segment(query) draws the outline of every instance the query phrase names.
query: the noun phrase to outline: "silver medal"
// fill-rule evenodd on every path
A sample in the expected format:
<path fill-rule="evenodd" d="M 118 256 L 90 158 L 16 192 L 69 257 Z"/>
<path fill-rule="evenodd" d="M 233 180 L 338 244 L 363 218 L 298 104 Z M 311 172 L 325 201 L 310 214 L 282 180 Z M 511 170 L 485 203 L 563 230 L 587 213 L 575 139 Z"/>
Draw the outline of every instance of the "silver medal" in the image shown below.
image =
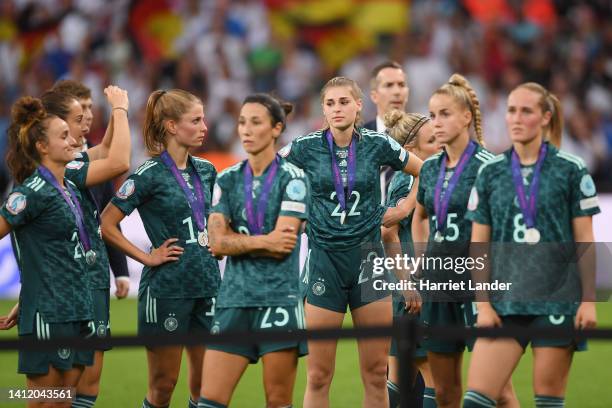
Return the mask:
<path fill-rule="evenodd" d="M 434 238 L 435 242 L 436 242 L 440 243 L 444 241 L 444 237 L 442 233 L 440 231 L 436 231 Z"/>
<path fill-rule="evenodd" d="M 198 233 L 198 242 L 200 246 L 204 247 L 208 246 L 209 240 L 207 231 L 206 230 Z"/>
<path fill-rule="evenodd" d="M 535 244 L 539 242 L 541 238 L 541 236 L 539 230 L 535 228 L 529 228 L 526 230 L 525 237 L 525 241 L 529 244 Z"/>
<path fill-rule="evenodd" d="M 95 263 L 97 256 L 97 255 L 95 251 L 90 249 L 90 250 L 86 252 L 85 257 L 86 262 L 88 265 L 92 265 Z"/>
<path fill-rule="evenodd" d="M 345 223 L 346 213 L 346 211 L 342 211 L 340 217 L 340 223 L 343 224 Z"/>

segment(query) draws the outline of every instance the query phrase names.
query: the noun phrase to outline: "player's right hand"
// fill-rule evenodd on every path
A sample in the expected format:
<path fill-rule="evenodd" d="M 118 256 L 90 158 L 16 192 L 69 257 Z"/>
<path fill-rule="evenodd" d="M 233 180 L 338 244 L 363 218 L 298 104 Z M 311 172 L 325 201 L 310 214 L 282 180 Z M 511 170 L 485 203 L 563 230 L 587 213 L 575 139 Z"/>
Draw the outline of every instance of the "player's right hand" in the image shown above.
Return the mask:
<path fill-rule="evenodd" d="M 19 310 L 19 303 L 17 303 L 11 310 L 7 316 L 0 316 L 0 330 L 8 330 L 15 326 L 17 323 L 18 314 Z"/>
<path fill-rule="evenodd" d="M 422 305 L 422 299 L 418 291 L 414 290 L 407 290 L 403 291 L 403 295 L 405 304 L 405 309 L 408 313 L 415 314 L 419 313 L 421 309 Z"/>
<path fill-rule="evenodd" d="M 178 238 L 170 238 L 163 243 L 160 247 L 154 249 L 149 253 L 145 263 L 146 266 L 152 267 L 160 265 L 164 263 L 170 262 L 177 261 L 184 251 L 183 248 L 172 244 L 178 241 Z"/>
<path fill-rule="evenodd" d="M 117 108 L 121 108 L 127 110 L 129 109 L 129 103 L 127 91 L 124 90 L 114 85 L 110 85 L 104 89 L 104 94 L 105 94 L 110 105 L 112 109 Z"/>
<path fill-rule="evenodd" d="M 502 325 L 501 319 L 497 313 L 489 303 L 485 303 L 479 302 L 478 307 L 477 320 L 476 327 L 480 328 L 497 327 L 501 327 Z"/>

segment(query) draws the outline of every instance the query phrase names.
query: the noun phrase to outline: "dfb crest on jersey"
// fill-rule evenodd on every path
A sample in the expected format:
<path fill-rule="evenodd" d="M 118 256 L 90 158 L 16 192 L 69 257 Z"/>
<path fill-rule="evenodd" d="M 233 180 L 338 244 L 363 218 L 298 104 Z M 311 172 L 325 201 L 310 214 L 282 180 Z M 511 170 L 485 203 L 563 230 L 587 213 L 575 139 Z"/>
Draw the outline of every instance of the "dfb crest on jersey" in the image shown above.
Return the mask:
<path fill-rule="evenodd" d="M 178 326 L 178 322 L 176 318 L 171 316 L 167 318 L 166 318 L 164 322 L 164 327 L 167 331 L 172 332 L 176 330 Z"/>
<path fill-rule="evenodd" d="M 212 326 L 210 333 L 213 334 L 219 334 L 220 331 L 220 327 L 218 322 L 214 322 L 216 323 Z"/>
<path fill-rule="evenodd" d="M 134 193 L 135 189 L 135 185 L 134 180 L 130 179 L 127 179 L 122 185 L 116 193 L 116 196 L 121 199 L 126 199 Z"/>
<path fill-rule="evenodd" d="M 306 186 L 303 180 L 298 179 L 294 179 L 289 182 L 286 188 L 286 191 L 290 199 L 298 201 L 303 200 L 306 195 Z"/>
<path fill-rule="evenodd" d="M 70 357 L 71 353 L 71 349 L 69 348 L 59 348 L 57 352 L 60 359 L 66 360 Z"/>
<path fill-rule="evenodd" d="M 96 335 L 101 338 L 106 337 L 107 331 L 107 327 L 105 323 L 103 322 L 101 322 L 98 326 L 96 330 Z"/>
<path fill-rule="evenodd" d="M 324 294 L 326 289 L 324 283 L 319 281 L 316 281 L 312 286 L 312 291 L 314 295 L 320 296 Z"/>
<path fill-rule="evenodd" d="M 15 192 L 10 195 L 7 200 L 6 209 L 13 215 L 17 215 L 26 208 L 27 200 L 26 196 L 19 192 Z"/>

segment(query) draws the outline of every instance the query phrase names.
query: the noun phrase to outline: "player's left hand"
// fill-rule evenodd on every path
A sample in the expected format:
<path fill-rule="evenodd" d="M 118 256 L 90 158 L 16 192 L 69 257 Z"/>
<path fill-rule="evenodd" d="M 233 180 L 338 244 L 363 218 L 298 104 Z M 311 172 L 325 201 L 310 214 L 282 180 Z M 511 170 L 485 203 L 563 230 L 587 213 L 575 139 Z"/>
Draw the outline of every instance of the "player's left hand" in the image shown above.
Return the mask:
<path fill-rule="evenodd" d="M 596 327 L 596 310 L 594 302 L 582 302 L 579 307 L 576 314 L 575 323 L 575 329 L 591 329 Z"/>
<path fill-rule="evenodd" d="M 125 298 L 128 294 L 130 285 L 130 283 L 129 279 L 126 279 L 119 278 L 115 279 L 116 290 L 115 295 L 117 299 L 121 299 Z"/>
<path fill-rule="evenodd" d="M 19 303 L 17 303 L 11 310 L 7 316 L 0 316 L 0 330 L 8 330 L 15 326 L 17 323 L 18 314 L 19 310 Z"/>

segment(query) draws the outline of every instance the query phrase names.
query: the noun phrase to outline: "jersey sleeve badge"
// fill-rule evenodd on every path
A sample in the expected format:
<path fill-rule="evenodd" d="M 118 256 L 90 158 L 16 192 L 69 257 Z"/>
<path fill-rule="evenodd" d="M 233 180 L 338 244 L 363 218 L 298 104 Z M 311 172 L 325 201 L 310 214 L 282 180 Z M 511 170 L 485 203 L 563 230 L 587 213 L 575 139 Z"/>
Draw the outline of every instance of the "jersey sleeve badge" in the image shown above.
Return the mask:
<path fill-rule="evenodd" d="M 222 195 L 222 191 L 220 187 L 217 183 L 215 183 L 213 188 L 212 205 L 213 206 L 215 206 L 219 204 Z"/>
<path fill-rule="evenodd" d="M 135 184 L 133 179 L 127 179 L 118 190 L 116 193 L 116 196 L 121 199 L 126 199 L 132 195 L 134 193 L 135 189 Z"/>
<path fill-rule="evenodd" d="M 287 195 L 293 200 L 300 201 L 304 199 L 306 195 L 306 186 L 303 180 L 299 179 L 292 179 L 288 184 L 286 188 Z"/>
<path fill-rule="evenodd" d="M 77 161 L 76 160 L 69 162 L 66 166 L 67 169 L 76 170 L 77 170 L 81 169 L 84 165 L 85 163 L 81 161 Z"/>
<path fill-rule="evenodd" d="M 13 192 L 8 198 L 6 204 L 6 208 L 12 215 L 16 215 L 22 212 L 26 208 L 27 200 L 26 196 L 19 192 Z"/>
<path fill-rule="evenodd" d="M 595 195 L 596 191 L 596 188 L 594 182 L 592 178 L 589 174 L 585 174 L 582 178 L 580 182 L 580 189 L 584 196 L 590 197 L 591 196 Z"/>
<path fill-rule="evenodd" d="M 470 211 L 474 211 L 478 208 L 479 198 L 478 193 L 476 187 L 472 187 L 468 203 L 468 210 Z"/>

